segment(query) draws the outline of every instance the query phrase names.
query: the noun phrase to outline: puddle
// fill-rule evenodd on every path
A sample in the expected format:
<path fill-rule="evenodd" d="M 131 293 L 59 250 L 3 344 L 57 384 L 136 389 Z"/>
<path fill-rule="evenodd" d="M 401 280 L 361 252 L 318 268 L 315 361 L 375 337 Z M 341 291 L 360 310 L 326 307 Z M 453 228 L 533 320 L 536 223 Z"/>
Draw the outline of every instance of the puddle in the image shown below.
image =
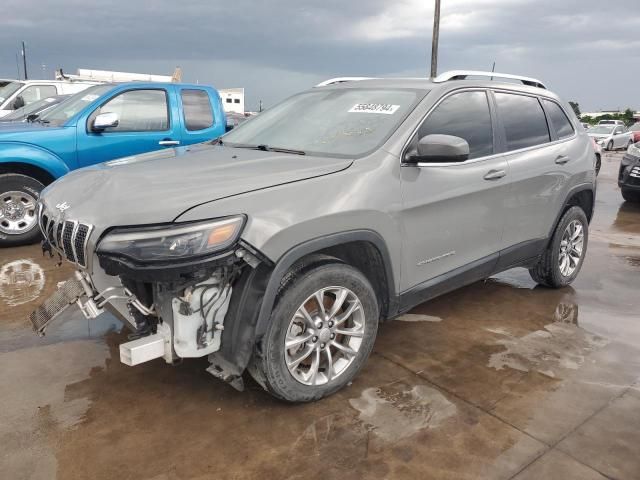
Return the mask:
<path fill-rule="evenodd" d="M 435 316 L 426 315 L 420 314 L 405 314 L 395 319 L 396 321 L 409 322 L 441 322 L 442 318 Z"/>
<path fill-rule="evenodd" d="M 545 330 L 538 330 L 521 337 L 515 337 L 506 332 L 495 329 L 485 329 L 494 333 L 500 333 L 507 338 L 497 340 L 496 344 L 504 346 L 506 350 L 491 355 L 488 366 L 497 370 L 508 368 L 524 372 L 535 371 L 552 378 L 558 378 L 563 370 L 576 370 L 583 364 L 587 355 L 593 351 L 606 345 L 608 340 L 596 335 L 590 334 L 573 323 L 574 315 L 577 319 L 577 308 L 573 311 L 569 305 L 561 304 L 555 312 L 562 320 L 545 326 Z"/>
<path fill-rule="evenodd" d="M 389 442 L 395 442 L 413 435 L 424 429 L 436 428 L 449 418 L 456 414 L 457 407 L 436 389 L 423 385 L 410 386 L 403 383 L 397 383 L 378 388 L 369 388 L 364 390 L 359 398 L 349 400 L 350 405 L 359 412 L 359 419 L 371 431 L 383 440 Z"/>
<path fill-rule="evenodd" d="M 622 247 L 640 248 L 640 237 L 636 235 L 628 233 L 615 233 L 609 232 L 593 231 L 590 235 L 590 239 L 598 240 Z"/>
<path fill-rule="evenodd" d="M 519 289 L 533 290 L 537 285 L 531 278 L 525 269 L 513 269 L 494 276 L 486 280 L 487 283 L 510 287 Z"/>
<path fill-rule="evenodd" d="M 34 301 L 41 293 L 45 285 L 45 275 L 43 269 L 36 263 L 30 259 L 20 259 L 4 264 L 0 269 L 0 296 L 8 306 L 13 307 Z"/>

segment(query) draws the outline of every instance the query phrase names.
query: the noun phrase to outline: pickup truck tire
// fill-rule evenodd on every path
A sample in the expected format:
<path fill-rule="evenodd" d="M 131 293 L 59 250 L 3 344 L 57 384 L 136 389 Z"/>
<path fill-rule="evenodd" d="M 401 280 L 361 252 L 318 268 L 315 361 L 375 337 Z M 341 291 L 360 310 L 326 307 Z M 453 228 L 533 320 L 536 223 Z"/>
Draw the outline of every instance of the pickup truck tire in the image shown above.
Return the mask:
<path fill-rule="evenodd" d="M 570 284 L 577 277 L 585 257 L 588 243 L 588 221 L 584 211 L 579 207 L 575 206 L 568 209 L 561 218 L 555 230 L 551 240 L 536 266 L 528 271 L 533 279 L 539 284 L 552 288 L 561 288 Z"/>
<path fill-rule="evenodd" d="M 622 187 L 621 192 L 622 196 L 625 201 L 630 202 L 636 203 L 640 203 L 640 192 L 636 191 L 629 190 Z"/>
<path fill-rule="evenodd" d="M 332 394 L 350 382 L 364 365 L 373 347 L 378 327 L 379 309 L 374 290 L 363 274 L 351 266 L 340 263 L 330 263 L 311 268 L 297 276 L 282 289 L 273 310 L 268 328 L 253 356 L 248 370 L 260 385 L 273 396 L 289 402 L 308 402 L 317 400 Z"/>
<path fill-rule="evenodd" d="M 40 232 L 37 221 L 36 203 L 44 186 L 40 181 L 26 175 L 12 173 L 0 175 L 0 247 L 17 246 L 36 242 L 40 237 Z"/>

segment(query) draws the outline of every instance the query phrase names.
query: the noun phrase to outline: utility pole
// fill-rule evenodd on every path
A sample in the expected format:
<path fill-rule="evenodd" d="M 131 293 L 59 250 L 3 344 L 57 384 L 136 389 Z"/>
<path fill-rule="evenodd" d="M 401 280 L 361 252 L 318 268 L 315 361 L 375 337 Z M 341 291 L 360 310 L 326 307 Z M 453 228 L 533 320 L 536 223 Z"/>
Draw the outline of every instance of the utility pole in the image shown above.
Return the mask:
<path fill-rule="evenodd" d="M 441 4 L 441 0 L 435 0 L 434 20 L 433 29 L 432 43 L 431 66 L 431 78 L 435 78 L 437 75 L 438 53 L 439 35 L 440 18 Z"/>
<path fill-rule="evenodd" d="M 23 61 L 24 79 L 26 80 L 28 79 L 27 68 L 26 54 L 26 50 L 24 41 L 22 41 L 22 55 Z"/>

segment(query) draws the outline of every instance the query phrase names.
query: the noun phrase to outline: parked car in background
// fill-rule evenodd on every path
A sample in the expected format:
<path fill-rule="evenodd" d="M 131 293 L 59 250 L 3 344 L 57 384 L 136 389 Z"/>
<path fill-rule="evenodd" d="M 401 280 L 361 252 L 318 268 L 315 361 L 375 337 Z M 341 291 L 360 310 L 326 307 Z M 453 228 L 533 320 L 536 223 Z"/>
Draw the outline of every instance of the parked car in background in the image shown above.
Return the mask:
<path fill-rule="evenodd" d="M 0 119 L 13 111 L 45 98 L 60 95 L 73 94 L 79 92 L 97 84 L 97 82 L 78 82 L 47 80 L 28 80 L 24 81 L 13 81 L 0 88 Z"/>
<path fill-rule="evenodd" d="M 244 369 L 270 394 L 293 403 L 318 400 L 349 384 L 365 364 L 374 344 L 379 322 L 396 317 L 424 301 L 516 266 L 528 268 L 534 282 L 553 288 L 568 286 L 577 276 L 585 257 L 596 186 L 592 145 L 569 106 L 535 79 L 510 76 L 523 84 L 490 81 L 503 74 L 456 71 L 429 79 L 386 79 L 346 82 L 314 88 L 289 98 L 228 133 L 219 141 L 191 149 L 104 164 L 70 173 L 43 191 L 39 218 L 47 243 L 76 267 L 75 276 L 30 317 L 39 334 L 66 305 L 78 302 L 88 318 L 95 318 L 106 306 L 137 334 L 119 346 L 121 362 L 132 366 L 160 357 L 171 364 L 183 358 L 209 358 L 209 373 L 241 389 Z"/>
<path fill-rule="evenodd" d="M 58 96 L 48 97 L 32 103 L 31 104 L 15 110 L 4 117 L 0 118 L 0 124 L 4 123 L 33 121 L 39 116 L 54 106 L 60 103 L 70 97 L 70 95 L 56 95 Z"/>
<path fill-rule="evenodd" d="M 633 202 L 640 202 L 640 143 L 631 144 L 623 157 L 620 164 L 618 178 L 618 185 L 621 189 L 621 194 L 626 201 Z"/>
<path fill-rule="evenodd" d="M 14 82 L 16 80 L 10 79 L 0 79 L 0 88 L 4 87 L 5 86 L 10 83 Z"/>
<path fill-rule="evenodd" d="M 603 124 L 594 127 L 588 130 L 587 134 L 595 140 L 597 144 L 606 150 L 609 151 L 622 148 L 626 149 L 630 145 L 634 143 L 633 138 L 633 133 L 628 131 L 624 126 L 617 125 Z"/>
<path fill-rule="evenodd" d="M 216 138 L 225 132 L 226 121 L 217 90 L 207 86 L 171 83 L 154 83 L 131 82 L 122 84 L 100 84 L 78 93 L 39 116 L 35 122 L 11 124 L 0 128 L 0 247 L 34 242 L 39 236 L 36 217 L 36 203 L 43 188 L 71 170 L 101 162 L 181 145 L 188 145 Z M 165 156 L 175 157 L 175 151 L 168 151 Z"/>
<path fill-rule="evenodd" d="M 619 120 L 600 120 L 598 123 L 598 125 L 608 125 L 625 126 L 625 124 L 623 121 Z"/>
<path fill-rule="evenodd" d="M 629 131 L 633 134 L 633 139 L 634 143 L 636 143 L 640 142 L 640 122 L 638 122 L 629 127 Z"/>
<path fill-rule="evenodd" d="M 226 112 L 227 124 L 227 132 L 237 127 L 252 117 L 253 116 L 245 112 L 244 114 L 240 113 L 230 112 Z"/>
<path fill-rule="evenodd" d="M 603 152 L 602 146 L 597 143 L 594 138 L 591 138 L 596 157 L 596 166 L 595 164 L 596 175 L 598 175 L 601 168 L 602 156 L 602 150 Z"/>

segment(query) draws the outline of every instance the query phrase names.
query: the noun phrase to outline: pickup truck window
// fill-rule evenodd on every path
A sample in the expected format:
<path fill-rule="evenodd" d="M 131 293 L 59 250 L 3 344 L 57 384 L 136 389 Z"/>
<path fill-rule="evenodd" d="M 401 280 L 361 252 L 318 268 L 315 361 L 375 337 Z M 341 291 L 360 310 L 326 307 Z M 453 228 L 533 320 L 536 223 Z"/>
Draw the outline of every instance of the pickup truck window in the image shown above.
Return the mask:
<path fill-rule="evenodd" d="M 0 104 L 2 103 L 12 95 L 20 88 L 25 84 L 18 82 L 11 82 L 6 85 L 0 88 Z"/>
<path fill-rule="evenodd" d="M 111 85 L 97 85 L 80 92 L 70 97 L 64 102 L 54 107 L 45 113 L 39 116 L 38 121 L 56 126 L 62 125 L 102 95 L 114 87 Z"/>
<path fill-rule="evenodd" d="M 24 89 L 20 94 L 24 101 L 24 106 L 30 105 L 31 103 L 53 96 L 57 95 L 57 91 L 55 86 L 51 85 L 33 85 Z"/>
<path fill-rule="evenodd" d="M 103 113 L 117 113 L 119 121 L 118 126 L 105 129 L 105 133 L 112 132 L 137 132 L 164 131 L 169 128 L 169 116 L 167 95 L 164 89 L 141 89 L 126 91 L 116 96 L 94 111 L 89 118 L 88 125 L 90 125 L 96 116 Z"/>
<path fill-rule="evenodd" d="M 181 98 L 183 107 L 185 126 L 188 131 L 193 131 L 202 130 L 211 127 L 214 122 L 213 113 L 209 97 L 206 91 L 198 89 L 186 89 L 181 91 Z"/>
<path fill-rule="evenodd" d="M 303 151 L 309 154 L 352 158 L 362 156 L 374 150 L 390 137 L 407 115 L 426 94 L 426 90 L 400 89 L 367 89 L 363 88 L 343 89 L 319 89 L 294 96 L 275 106 L 236 128 L 224 136 L 224 144 L 233 147 L 267 146 L 273 148 Z"/>

